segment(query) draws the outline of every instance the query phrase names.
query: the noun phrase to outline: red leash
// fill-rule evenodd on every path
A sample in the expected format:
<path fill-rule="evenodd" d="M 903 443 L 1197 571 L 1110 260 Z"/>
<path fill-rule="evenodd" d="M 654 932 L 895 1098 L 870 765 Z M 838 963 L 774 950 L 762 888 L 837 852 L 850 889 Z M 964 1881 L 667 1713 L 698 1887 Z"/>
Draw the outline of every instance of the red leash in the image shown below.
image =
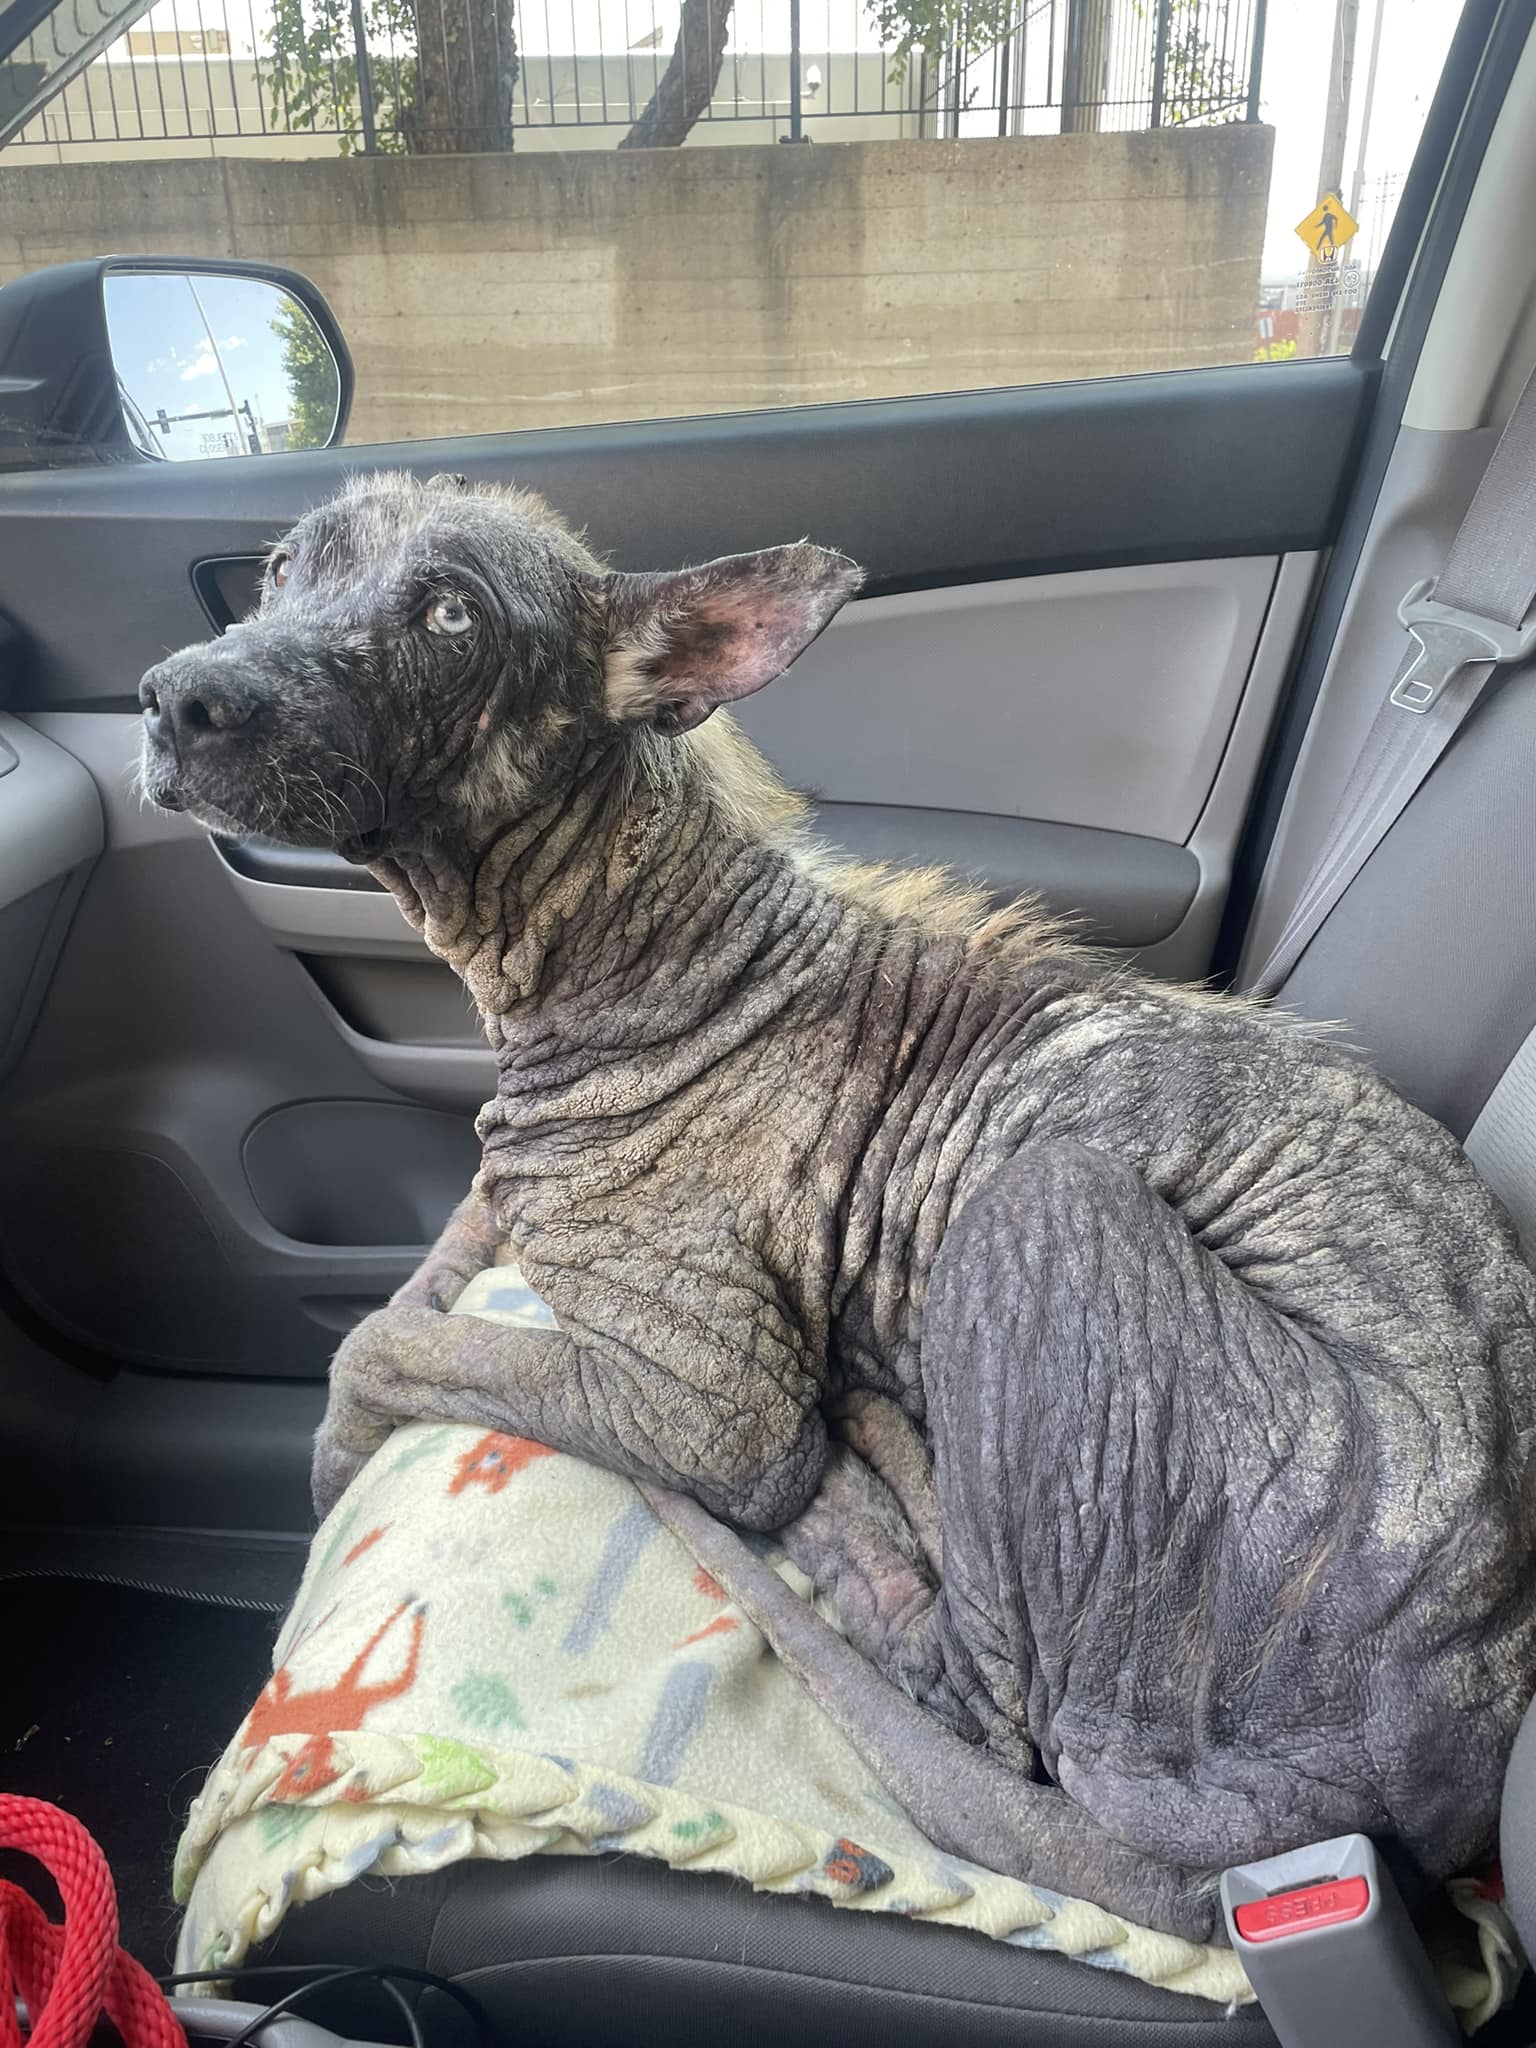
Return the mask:
<path fill-rule="evenodd" d="M 30 2018 L 29 2048 L 83 2048 L 103 2012 L 128 2048 L 187 2048 L 185 2033 L 150 1974 L 118 1946 L 118 1912 L 113 1882 L 103 1854 L 81 1823 L 47 1802 L 0 1793 L 0 1848 L 20 1850 L 42 1863 L 56 1882 L 66 1911 L 63 1927 L 49 1922 L 35 1901 L 15 1885 L 0 1881 L 0 2048 L 22 2048 L 23 2037 L 15 2010 L 18 1993 Z"/>

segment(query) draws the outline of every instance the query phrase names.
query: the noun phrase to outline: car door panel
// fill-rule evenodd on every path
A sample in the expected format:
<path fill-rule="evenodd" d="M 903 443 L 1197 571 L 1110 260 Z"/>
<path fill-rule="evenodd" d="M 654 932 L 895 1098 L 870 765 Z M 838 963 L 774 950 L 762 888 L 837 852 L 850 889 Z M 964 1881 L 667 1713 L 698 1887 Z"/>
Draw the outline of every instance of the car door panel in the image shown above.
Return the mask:
<path fill-rule="evenodd" d="M 0 1077 L 20 1054 L 87 874 L 102 845 L 102 813 L 95 785 L 77 761 L 22 721 L 0 715 Z"/>

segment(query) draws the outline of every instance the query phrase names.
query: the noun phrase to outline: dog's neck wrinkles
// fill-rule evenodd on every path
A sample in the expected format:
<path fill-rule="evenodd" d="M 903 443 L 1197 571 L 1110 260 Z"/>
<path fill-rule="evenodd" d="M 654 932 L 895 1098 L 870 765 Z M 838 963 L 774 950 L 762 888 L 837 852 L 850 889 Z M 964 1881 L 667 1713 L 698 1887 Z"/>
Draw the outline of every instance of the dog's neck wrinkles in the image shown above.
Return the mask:
<path fill-rule="evenodd" d="M 859 943 L 862 921 L 783 846 L 745 838 L 723 815 L 707 776 L 679 751 L 665 776 L 637 776 L 621 748 L 610 746 L 582 759 L 561 792 L 518 818 L 444 835 L 373 866 L 432 949 L 462 975 L 498 1056 L 500 1098 L 539 1098 L 540 1118 L 629 1117 L 670 1096 L 793 1005 L 806 1016 L 834 1007 Z"/>

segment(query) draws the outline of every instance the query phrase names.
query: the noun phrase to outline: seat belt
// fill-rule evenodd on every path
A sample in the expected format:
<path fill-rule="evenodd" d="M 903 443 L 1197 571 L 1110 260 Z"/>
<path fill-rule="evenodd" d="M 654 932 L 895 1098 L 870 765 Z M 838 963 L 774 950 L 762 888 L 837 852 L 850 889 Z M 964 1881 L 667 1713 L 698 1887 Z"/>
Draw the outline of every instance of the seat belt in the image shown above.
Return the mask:
<path fill-rule="evenodd" d="M 1441 575 L 1415 584 L 1397 610 L 1412 642 L 1385 701 L 1375 716 L 1329 824 L 1326 838 L 1277 940 L 1249 985 L 1249 993 L 1275 995 L 1349 886 L 1455 737 L 1496 669 L 1526 660 L 1536 646 L 1536 378 L 1534 371 L 1512 413 L 1448 553 Z"/>

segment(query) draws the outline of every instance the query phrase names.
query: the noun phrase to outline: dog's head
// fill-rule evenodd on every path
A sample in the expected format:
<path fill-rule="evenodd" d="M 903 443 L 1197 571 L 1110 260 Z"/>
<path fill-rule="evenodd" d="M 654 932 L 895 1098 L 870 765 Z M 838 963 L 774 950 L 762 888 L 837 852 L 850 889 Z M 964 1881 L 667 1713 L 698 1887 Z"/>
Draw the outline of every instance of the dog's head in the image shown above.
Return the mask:
<path fill-rule="evenodd" d="M 268 560 L 258 612 L 217 640 L 182 650 L 146 674 L 139 690 L 145 724 L 141 779 L 150 798 L 226 832 L 259 832 L 297 845 L 333 847 L 362 859 L 469 824 L 493 823 L 536 804 L 594 741 L 645 728 L 678 735 L 782 673 L 860 584 L 861 572 L 845 557 L 802 543 L 666 574 L 608 573 L 550 509 L 528 493 L 467 491 L 461 479 L 365 478 L 301 520 Z"/>

